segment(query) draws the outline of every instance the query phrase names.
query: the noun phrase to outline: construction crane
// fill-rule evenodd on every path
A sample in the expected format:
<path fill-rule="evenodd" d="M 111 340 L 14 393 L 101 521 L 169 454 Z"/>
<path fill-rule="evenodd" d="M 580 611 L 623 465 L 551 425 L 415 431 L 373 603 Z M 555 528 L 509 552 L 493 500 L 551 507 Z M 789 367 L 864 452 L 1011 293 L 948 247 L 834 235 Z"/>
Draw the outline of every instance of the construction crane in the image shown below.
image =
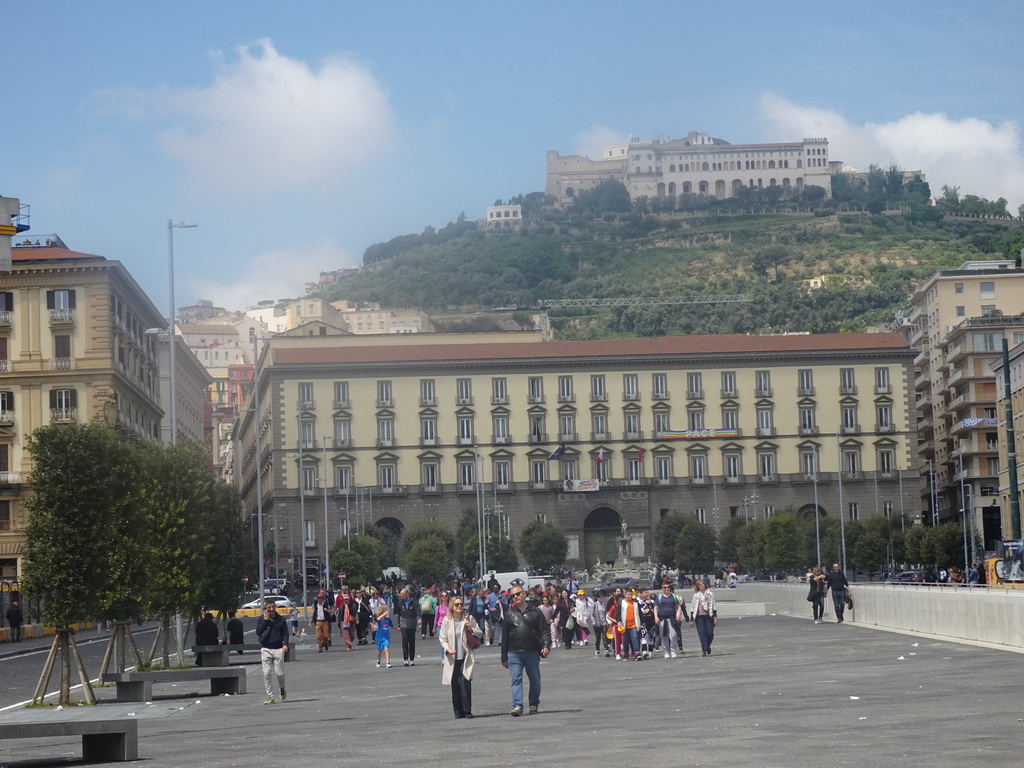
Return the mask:
<path fill-rule="evenodd" d="M 547 341 L 551 340 L 548 312 L 548 308 L 581 307 L 600 307 L 703 304 L 749 302 L 753 301 L 752 297 L 742 294 L 722 294 L 720 295 L 702 295 L 680 296 L 588 298 L 551 299 L 539 300 L 537 304 L 541 312 L 541 322 L 542 340 Z"/>

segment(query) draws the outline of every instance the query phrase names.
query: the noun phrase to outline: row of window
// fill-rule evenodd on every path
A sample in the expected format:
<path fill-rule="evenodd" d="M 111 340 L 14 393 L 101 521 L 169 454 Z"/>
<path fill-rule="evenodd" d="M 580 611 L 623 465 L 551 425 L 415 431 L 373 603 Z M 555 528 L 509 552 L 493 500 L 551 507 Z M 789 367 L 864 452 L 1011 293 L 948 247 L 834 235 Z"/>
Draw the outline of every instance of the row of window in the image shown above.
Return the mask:
<path fill-rule="evenodd" d="M 589 378 L 589 397 L 592 402 L 603 402 L 609 399 L 608 377 L 604 374 L 592 374 Z M 575 376 L 562 374 L 557 380 L 557 402 L 576 402 Z M 424 406 L 436 406 L 438 402 L 436 380 L 422 378 L 419 383 L 419 405 Z M 691 399 L 704 399 L 704 375 L 700 372 L 687 372 L 686 377 L 686 398 Z M 622 399 L 629 401 L 640 400 L 640 374 L 622 374 Z M 379 379 L 376 383 L 377 407 L 393 407 L 395 403 L 393 381 Z M 798 369 L 797 396 L 815 396 L 814 369 Z M 491 379 L 491 404 L 507 404 L 509 400 L 508 378 L 496 377 Z M 529 403 L 536 404 L 545 402 L 544 377 L 532 376 L 527 379 L 527 398 Z M 651 377 L 651 398 L 657 400 L 669 399 L 668 373 L 653 373 Z M 840 368 L 839 395 L 857 395 L 856 372 L 855 368 Z M 456 378 L 456 405 L 473 405 L 473 380 L 469 378 Z M 755 371 L 755 397 L 773 397 L 771 370 Z M 874 394 L 888 394 L 892 392 L 889 367 L 877 367 L 874 371 Z M 721 396 L 727 398 L 738 397 L 737 374 L 733 370 L 720 373 Z M 336 381 L 334 385 L 334 408 L 351 408 L 349 381 Z M 315 407 L 313 382 L 299 382 L 298 387 L 299 408 L 308 409 Z"/>
<path fill-rule="evenodd" d="M 674 173 L 678 171 L 683 173 L 694 172 L 730 171 L 745 170 L 755 170 L 786 169 L 790 168 L 788 160 L 770 160 L 766 161 L 758 160 L 747 160 L 745 161 L 733 161 L 693 163 L 680 164 L 677 168 L 676 164 L 669 164 L 669 172 Z M 802 168 L 804 162 L 798 158 L 795 162 L 795 168 Z M 639 173 L 639 167 L 636 167 L 635 172 Z"/>
<path fill-rule="evenodd" d="M 617 458 L 612 453 L 602 450 L 590 455 L 587 477 L 605 482 L 620 477 L 627 482 L 639 483 L 649 478 L 656 482 L 672 482 L 675 478 L 675 457 L 670 454 L 654 454 L 651 459 L 651 470 L 645 472 L 645 456 L 642 450 L 629 450 Z M 530 458 L 528 483 L 545 486 L 549 481 L 563 482 L 581 478 L 581 463 L 587 461 L 579 457 L 562 455 L 555 462 L 549 458 Z M 711 457 L 705 452 L 695 452 L 686 457 L 688 474 L 684 477 L 691 483 L 702 484 L 711 482 Z M 740 482 L 744 476 L 743 457 L 739 452 L 723 452 L 717 476 L 725 483 Z M 844 446 L 841 450 L 841 471 L 846 479 L 862 478 L 862 449 L 858 446 Z M 760 480 L 773 481 L 778 477 L 778 459 L 776 450 L 758 450 L 755 459 L 755 473 Z M 459 487 L 472 488 L 478 481 L 478 462 L 474 456 L 456 457 L 456 476 Z M 440 460 L 424 457 L 419 464 L 420 485 L 427 489 L 439 488 L 442 482 Z M 491 481 L 499 488 L 510 488 L 513 481 L 513 460 L 505 458 L 496 458 L 491 461 Z M 398 484 L 398 461 L 388 458 L 378 460 L 376 467 L 377 486 L 390 489 Z M 890 447 L 875 447 L 877 471 L 881 477 L 891 478 L 897 475 L 895 450 Z M 820 471 L 818 452 L 812 448 L 800 450 L 799 458 L 801 473 L 807 480 L 817 480 Z M 334 465 L 334 488 L 344 490 L 354 487 L 354 464 L 340 462 Z M 318 466 L 304 466 L 302 474 L 303 490 L 318 488 Z M 622 461 L 621 474 L 616 474 L 615 460 Z"/>
<path fill-rule="evenodd" d="M 557 433 L 549 434 L 547 412 L 528 413 L 528 441 L 532 443 L 557 442 L 574 442 L 579 441 L 577 412 L 571 410 L 556 414 Z M 840 403 L 840 434 L 858 434 L 863 431 L 859 419 L 859 403 L 852 401 Z M 606 441 L 614 439 L 607 410 L 595 410 L 590 413 L 590 441 Z M 468 445 L 477 444 L 476 415 L 469 413 L 456 414 L 457 444 Z M 896 432 L 891 401 L 883 400 L 874 404 L 874 432 L 885 433 Z M 377 415 L 376 439 L 379 447 L 392 447 L 395 443 L 395 417 L 390 413 Z M 644 438 L 641 410 L 623 410 L 622 439 L 637 440 Z M 770 405 L 756 407 L 756 435 L 763 437 L 776 436 L 775 408 Z M 804 435 L 818 435 L 817 408 L 815 404 L 801 404 L 798 408 L 798 433 Z M 491 443 L 504 444 L 512 441 L 509 415 L 503 412 L 491 414 Z M 435 414 L 420 415 L 420 441 L 422 445 L 439 445 L 438 418 Z M 352 417 L 335 417 L 333 433 L 334 448 L 349 447 L 352 443 Z M 673 430 L 670 411 L 666 409 L 652 412 L 653 439 Z M 302 445 L 308 449 L 316 448 L 317 427 L 315 419 L 307 417 L 300 420 Z M 690 407 L 686 413 L 685 430 L 702 431 L 707 429 L 703 407 Z M 731 406 L 721 409 L 721 430 L 739 430 L 739 407 Z"/>

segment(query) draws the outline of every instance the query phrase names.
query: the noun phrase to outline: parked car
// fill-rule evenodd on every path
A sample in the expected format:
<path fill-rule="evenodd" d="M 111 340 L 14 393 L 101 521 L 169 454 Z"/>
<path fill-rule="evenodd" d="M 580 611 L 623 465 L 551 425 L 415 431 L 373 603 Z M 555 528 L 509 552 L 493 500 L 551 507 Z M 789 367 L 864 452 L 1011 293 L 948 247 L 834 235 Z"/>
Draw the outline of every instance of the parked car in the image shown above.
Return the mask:
<path fill-rule="evenodd" d="M 924 583 L 924 573 L 920 571 L 909 570 L 898 573 L 885 580 L 885 584 L 916 583 Z"/>
<path fill-rule="evenodd" d="M 599 588 L 603 589 L 610 593 L 619 587 L 624 590 L 628 590 L 637 588 L 638 583 L 635 578 L 627 577 L 610 577 L 602 581 Z"/>
<path fill-rule="evenodd" d="M 278 611 L 288 610 L 297 604 L 288 597 L 278 595 L 267 595 L 267 599 L 271 598 L 275 601 Z M 264 602 L 258 599 L 249 602 L 241 606 L 242 609 L 261 609 Z"/>

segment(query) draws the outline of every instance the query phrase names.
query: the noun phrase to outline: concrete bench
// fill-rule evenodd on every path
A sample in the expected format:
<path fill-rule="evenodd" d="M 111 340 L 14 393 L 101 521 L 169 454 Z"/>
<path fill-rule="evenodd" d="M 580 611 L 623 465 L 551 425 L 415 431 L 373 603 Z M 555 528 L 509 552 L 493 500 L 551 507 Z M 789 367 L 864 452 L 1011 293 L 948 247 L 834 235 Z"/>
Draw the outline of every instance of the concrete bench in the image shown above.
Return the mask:
<path fill-rule="evenodd" d="M 133 761 L 138 759 L 138 720 L 131 718 L 117 719 L 43 720 L 0 724 L 0 739 L 27 738 L 46 738 L 58 736 L 81 736 L 83 759 L 87 761 L 109 762 L 118 761 Z"/>
<path fill-rule="evenodd" d="M 243 643 L 239 644 L 195 645 L 190 648 L 196 658 L 197 666 L 204 667 L 227 666 L 230 652 L 241 651 L 259 651 L 261 647 L 258 643 Z"/>
<path fill-rule="evenodd" d="M 244 643 L 240 644 L 214 645 L 196 645 L 191 647 L 191 651 L 196 657 L 198 666 L 205 667 L 227 666 L 229 662 L 229 654 L 238 651 L 247 651 L 260 652 L 261 646 L 257 643 Z M 289 649 L 285 655 L 284 662 L 292 662 L 293 646 L 289 644 Z"/>
<path fill-rule="evenodd" d="M 152 683 L 173 683 L 185 680 L 210 680 L 212 695 L 246 693 L 246 669 L 239 667 L 222 666 L 184 669 L 174 669 L 140 672 L 107 673 L 102 676 L 101 683 L 116 683 L 116 698 L 117 702 L 139 702 L 152 700 Z"/>

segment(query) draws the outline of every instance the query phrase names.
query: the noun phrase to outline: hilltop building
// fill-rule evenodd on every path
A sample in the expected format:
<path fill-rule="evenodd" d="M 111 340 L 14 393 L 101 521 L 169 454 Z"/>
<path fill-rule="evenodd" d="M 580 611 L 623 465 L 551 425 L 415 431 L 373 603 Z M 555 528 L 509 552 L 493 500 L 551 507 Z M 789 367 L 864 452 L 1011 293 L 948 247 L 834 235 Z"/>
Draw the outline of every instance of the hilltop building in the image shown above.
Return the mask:
<path fill-rule="evenodd" d="M 248 531 L 257 540 L 255 472 L 262 471 L 264 523 L 279 532 L 277 551 L 285 563 L 315 562 L 345 531 L 379 523 L 398 531 L 419 519 L 436 519 L 454 527 L 481 492 L 490 521 L 516 539 L 526 524 L 539 519 L 560 524 L 570 537 L 569 561 L 579 566 L 614 560 L 622 521 L 629 526 L 632 556 L 643 559 L 651 553 L 653 527 L 671 511 L 692 515 L 720 530 L 734 517 L 760 519 L 785 510 L 851 520 L 915 512 L 915 484 L 902 482 L 904 471 L 915 466 L 916 431 L 912 400 L 914 351 L 894 333 L 781 336 L 718 335 L 572 342 L 540 342 L 538 333 L 309 337 L 274 337 L 256 366 L 261 412 L 240 414 L 230 472 L 241 491 Z M 255 429 L 264 436 L 257 456 Z"/>
<path fill-rule="evenodd" d="M 547 176 L 544 193 L 553 197 L 559 205 L 570 205 L 581 191 L 594 188 L 608 180 L 616 180 L 624 183 L 632 199 L 644 196 L 661 198 L 687 194 L 710 195 L 720 199 L 734 196 L 740 187 L 780 187 L 798 192 L 811 185 L 824 188 L 827 196 L 831 196 L 831 174 L 839 170 L 839 164 L 829 161 L 827 138 L 806 138 L 799 142 L 755 144 L 733 144 L 705 133 L 693 131 L 680 140 L 661 136 L 645 141 L 633 136 L 628 143 L 606 147 L 597 161 L 581 155 L 562 156 L 555 150 L 547 152 Z"/>

